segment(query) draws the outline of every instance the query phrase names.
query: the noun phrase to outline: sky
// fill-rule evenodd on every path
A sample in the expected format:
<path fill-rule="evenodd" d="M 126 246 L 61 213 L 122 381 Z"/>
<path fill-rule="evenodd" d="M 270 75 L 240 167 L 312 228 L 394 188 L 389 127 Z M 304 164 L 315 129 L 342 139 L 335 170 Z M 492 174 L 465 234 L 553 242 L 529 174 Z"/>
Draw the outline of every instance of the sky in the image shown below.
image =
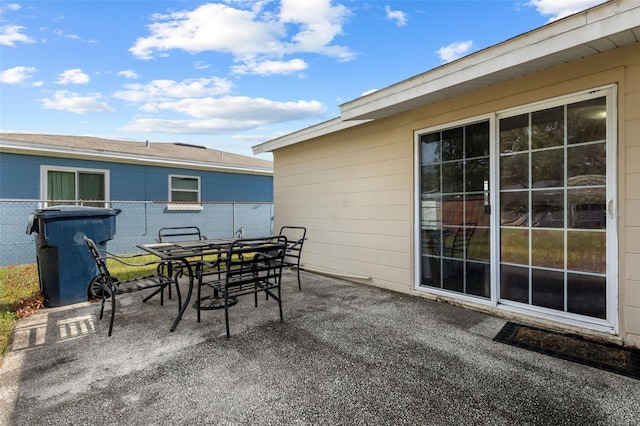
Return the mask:
<path fill-rule="evenodd" d="M 190 143 L 253 157 L 252 146 L 339 116 L 341 104 L 404 80 L 592 6 L 603 0 L 439 1 L 276 0 L 176 1 L 130 0 L 20 1 L 3 0 L 0 4 L 0 132 L 10 132 L 92 136 L 137 141 Z M 271 154 L 260 154 L 260 158 L 271 159 Z"/>

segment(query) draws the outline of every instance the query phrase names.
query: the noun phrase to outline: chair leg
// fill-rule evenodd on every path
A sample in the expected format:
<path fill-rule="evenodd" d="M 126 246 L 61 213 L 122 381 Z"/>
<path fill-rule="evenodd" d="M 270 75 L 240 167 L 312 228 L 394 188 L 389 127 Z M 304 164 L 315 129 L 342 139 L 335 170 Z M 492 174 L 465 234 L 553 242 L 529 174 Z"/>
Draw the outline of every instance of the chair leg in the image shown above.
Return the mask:
<path fill-rule="evenodd" d="M 259 287 L 258 283 L 255 283 L 254 286 L 254 307 L 257 307 L 258 305 L 258 287 Z M 266 299 L 268 299 L 268 293 L 265 292 Z"/>
<path fill-rule="evenodd" d="M 225 290 L 224 304 L 226 305 L 224 306 L 225 312 L 225 318 L 226 332 L 226 336 L 228 340 L 230 337 L 229 317 L 228 312 L 228 300 L 227 295 Z"/>
<path fill-rule="evenodd" d="M 176 280 L 173 284 L 175 285 L 175 288 L 178 300 L 178 310 L 180 311 L 182 304 L 182 299 L 180 290 L 178 282 L 178 278 L 176 276 Z M 171 282 L 168 286 L 170 290 L 172 285 Z"/>
<path fill-rule="evenodd" d="M 100 315 L 99 319 L 102 320 L 103 318 L 104 309 L 106 298 L 106 294 L 104 294 L 101 303 Z"/>
<path fill-rule="evenodd" d="M 297 275 L 299 290 L 301 290 L 300 270 L 300 263 L 298 258 L 297 268 L 296 266 L 297 271 Z"/>
<path fill-rule="evenodd" d="M 112 292 L 111 297 L 111 302 L 112 307 L 110 320 L 109 331 L 108 336 L 111 336 L 115 317 L 116 304 L 115 297 L 115 292 Z"/>
<path fill-rule="evenodd" d="M 201 311 L 200 306 L 201 292 L 201 288 L 200 279 L 197 284 L 196 306 L 197 314 L 197 322 L 199 323 L 201 320 Z"/>
<path fill-rule="evenodd" d="M 281 273 L 282 271 L 280 269 L 280 273 L 278 277 L 276 278 L 277 282 L 277 293 L 278 297 L 277 300 L 279 305 L 280 321 L 283 322 L 282 300 L 281 293 L 281 279 L 282 275 Z"/>

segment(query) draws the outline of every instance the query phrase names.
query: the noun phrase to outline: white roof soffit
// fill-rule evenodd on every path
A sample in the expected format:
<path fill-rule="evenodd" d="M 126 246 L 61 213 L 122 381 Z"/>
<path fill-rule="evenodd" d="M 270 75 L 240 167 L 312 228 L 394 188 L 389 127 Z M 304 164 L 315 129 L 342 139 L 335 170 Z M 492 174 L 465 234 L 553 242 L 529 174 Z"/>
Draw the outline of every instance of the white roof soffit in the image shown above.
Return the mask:
<path fill-rule="evenodd" d="M 263 143 L 252 147 L 254 155 L 262 153 L 271 152 L 278 149 L 317 137 L 356 126 L 370 120 L 356 120 L 345 122 L 339 117 L 323 122 Z"/>
<path fill-rule="evenodd" d="M 348 120 L 379 119 L 440 101 L 568 62 L 590 56 L 640 41 L 640 0 L 621 0 L 608 2 L 534 30 L 386 88 L 341 105 L 341 119 Z"/>

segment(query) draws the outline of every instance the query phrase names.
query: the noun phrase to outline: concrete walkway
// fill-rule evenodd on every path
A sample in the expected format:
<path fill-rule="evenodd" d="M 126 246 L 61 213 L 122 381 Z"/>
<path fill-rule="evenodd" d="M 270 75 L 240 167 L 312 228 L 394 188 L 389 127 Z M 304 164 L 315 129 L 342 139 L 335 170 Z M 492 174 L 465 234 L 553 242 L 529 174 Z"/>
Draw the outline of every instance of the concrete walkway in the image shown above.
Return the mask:
<path fill-rule="evenodd" d="M 401 424 L 464 425 L 628 425 L 640 423 L 640 381 L 494 342 L 492 338 L 504 324 L 504 320 L 456 307 L 308 273 L 302 276 L 303 291 L 298 291 L 294 273 L 288 271 L 283 279 L 284 323 L 279 322 L 276 302 L 263 300 L 254 309 L 252 296 L 243 299 L 230 310 L 232 337 L 225 339 L 223 311 L 204 311 L 202 323 L 195 322 L 195 310 L 190 308 L 174 333 L 168 331 L 177 309 L 175 299 L 160 307 L 157 298 L 143 305 L 138 294 L 123 298 L 112 337 L 107 337 L 108 318 L 98 321 L 99 305 L 86 303 L 63 308 L 47 309 L 19 322 L 13 344 L 0 369 L 0 425 L 85 425 L 210 424 L 267 425 L 282 424 L 397 425 Z"/>

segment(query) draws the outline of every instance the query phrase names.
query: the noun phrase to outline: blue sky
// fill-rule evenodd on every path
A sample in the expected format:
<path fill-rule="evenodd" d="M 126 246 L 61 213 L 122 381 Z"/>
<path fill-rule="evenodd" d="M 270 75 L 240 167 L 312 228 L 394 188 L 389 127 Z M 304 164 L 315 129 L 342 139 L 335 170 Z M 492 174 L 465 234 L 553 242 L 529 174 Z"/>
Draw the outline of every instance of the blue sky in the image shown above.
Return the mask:
<path fill-rule="evenodd" d="M 0 5 L 0 131 L 13 132 L 85 135 L 137 141 L 185 142 L 252 156 L 251 146 L 340 115 L 339 105 L 523 33 L 604 1 L 600 0 L 432 1 L 231 0 L 214 2 L 186 1 L 4 1 Z"/>

